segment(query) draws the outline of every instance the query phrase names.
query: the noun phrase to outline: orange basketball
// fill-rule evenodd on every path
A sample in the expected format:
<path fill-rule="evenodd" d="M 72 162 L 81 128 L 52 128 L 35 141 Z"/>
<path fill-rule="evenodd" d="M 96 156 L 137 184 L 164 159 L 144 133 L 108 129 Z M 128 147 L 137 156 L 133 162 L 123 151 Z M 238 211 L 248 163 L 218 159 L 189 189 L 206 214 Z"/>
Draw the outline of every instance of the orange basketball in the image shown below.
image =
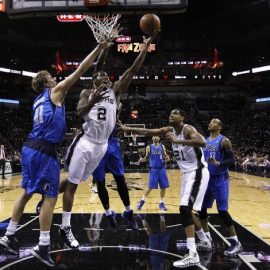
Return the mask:
<path fill-rule="evenodd" d="M 154 31 L 156 29 L 160 29 L 160 21 L 159 17 L 155 14 L 144 14 L 140 20 L 140 27 L 142 31 L 143 32 L 147 35 L 151 35 Z"/>

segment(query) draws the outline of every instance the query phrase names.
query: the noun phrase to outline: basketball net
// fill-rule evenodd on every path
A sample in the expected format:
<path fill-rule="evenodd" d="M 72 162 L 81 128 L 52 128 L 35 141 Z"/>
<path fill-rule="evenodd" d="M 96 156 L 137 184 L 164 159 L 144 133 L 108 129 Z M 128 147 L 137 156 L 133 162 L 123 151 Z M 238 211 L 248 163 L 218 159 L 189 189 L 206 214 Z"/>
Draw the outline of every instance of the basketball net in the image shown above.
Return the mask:
<path fill-rule="evenodd" d="M 98 43 L 103 42 L 110 42 L 116 38 L 118 35 L 118 31 L 117 33 L 113 31 L 116 25 L 118 20 L 121 16 L 122 15 L 118 14 L 116 15 L 106 15 L 102 16 L 96 15 L 89 15 L 85 17 L 85 19 L 92 31 L 95 38 Z"/>
<path fill-rule="evenodd" d="M 133 134 L 131 135 L 133 140 L 134 145 L 136 145 L 137 136 L 139 136 L 137 134 Z"/>

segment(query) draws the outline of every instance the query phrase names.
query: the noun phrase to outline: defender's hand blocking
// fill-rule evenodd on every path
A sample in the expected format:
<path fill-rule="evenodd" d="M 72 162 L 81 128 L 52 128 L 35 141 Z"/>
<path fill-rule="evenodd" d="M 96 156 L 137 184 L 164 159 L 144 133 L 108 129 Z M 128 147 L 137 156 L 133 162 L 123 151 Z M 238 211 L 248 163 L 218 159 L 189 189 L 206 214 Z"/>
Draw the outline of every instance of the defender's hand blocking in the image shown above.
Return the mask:
<path fill-rule="evenodd" d="M 111 42 L 112 41 L 116 38 L 120 36 L 119 34 L 123 29 L 124 28 L 119 25 L 121 24 L 117 24 L 112 30 L 112 32 L 111 32 L 109 37 L 108 40 L 109 41 Z"/>
<path fill-rule="evenodd" d="M 169 132 L 167 133 L 166 134 L 166 139 L 172 142 L 175 142 L 176 138 L 176 135 L 174 133 L 170 132 Z"/>

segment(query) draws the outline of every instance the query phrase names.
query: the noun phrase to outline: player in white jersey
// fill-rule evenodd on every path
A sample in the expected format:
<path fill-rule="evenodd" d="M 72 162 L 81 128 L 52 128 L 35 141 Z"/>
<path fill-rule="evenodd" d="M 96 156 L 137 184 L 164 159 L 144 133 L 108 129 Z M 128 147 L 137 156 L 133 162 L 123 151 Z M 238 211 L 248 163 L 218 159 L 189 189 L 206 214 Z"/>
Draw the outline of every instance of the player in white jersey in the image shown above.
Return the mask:
<path fill-rule="evenodd" d="M 204 137 L 192 126 L 184 124 L 185 114 L 182 110 L 177 108 L 172 110 L 169 117 L 169 126 L 157 129 L 128 128 L 121 125 L 122 130 L 124 131 L 151 136 L 166 136 L 166 139 L 172 142 L 173 152 L 179 167 L 183 173 L 181 188 L 180 212 L 187 239 L 187 247 L 189 251 L 182 260 L 177 261 L 173 264 L 175 267 L 184 268 L 199 264 L 200 260 L 197 251 L 195 241 L 195 226 L 201 228 L 199 218 L 193 213 L 201 210 L 202 204 L 209 180 L 209 174 L 202 149 L 206 144 Z M 207 246 L 211 249 L 211 244 L 202 229 L 197 234 L 201 241 L 207 242 Z"/>
<path fill-rule="evenodd" d="M 98 165 L 106 152 L 108 144 L 108 139 L 114 128 L 116 123 L 116 114 L 117 98 L 119 94 L 129 86 L 134 76 L 141 67 L 143 63 L 152 40 L 155 38 L 158 32 L 156 31 L 152 36 L 144 40 L 145 46 L 135 60 L 132 66 L 126 70 L 119 80 L 114 83 L 111 82 L 107 73 L 102 70 L 93 75 L 93 89 L 84 89 L 81 93 L 77 108 L 78 115 L 84 119 L 83 132 L 76 137 L 69 148 L 67 162 L 69 172 L 67 181 L 62 182 L 59 192 L 64 191 L 63 198 L 63 205 L 62 224 L 60 230 L 61 236 L 67 246 L 71 248 L 76 248 L 80 245 L 73 235 L 70 224 L 72 204 L 73 206 L 74 195 L 78 185 L 81 181 L 85 180 L 91 175 Z M 97 95 L 98 99 L 102 94 L 102 99 L 93 106 L 92 95 Z M 107 90 L 96 93 L 97 89 L 102 88 L 105 86 Z M 106 213 L 106 215 L 112 215 L 112 213 Z"/>

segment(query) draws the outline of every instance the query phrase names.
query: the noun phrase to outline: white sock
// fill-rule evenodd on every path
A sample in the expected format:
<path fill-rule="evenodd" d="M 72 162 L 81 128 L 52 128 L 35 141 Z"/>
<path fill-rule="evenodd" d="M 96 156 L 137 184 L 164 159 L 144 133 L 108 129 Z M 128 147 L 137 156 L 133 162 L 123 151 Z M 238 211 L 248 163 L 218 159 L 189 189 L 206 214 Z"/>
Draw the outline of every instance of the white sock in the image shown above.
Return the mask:
<path fill-rule="evenodd" d="M 191 238 L 187 238 L 187 248 L 191 251 L 195 253 L 197 253 L 195 241 L 195 237 L 189 237 Z"/>
<path fill-rule="evenodd" d="M 39 245 L 46 246 L 50 245 L 50 231 L 40 231 L 39 244 Z"/>
<path fill-rule="evenodd" d="M 210 242 L 212 242 L 212 238 L 210 232 L 205 232 L 206 235 Z"/>
<path fill-rule="evenodd" d="M 130 211 L 131 210 L 130 206 L 125 206 L 126 211 Z"/>
<path fill-rule="evenodd" d="M 14 235 L 16 231 L 18 223 L 19 222 L 13 222 L 11 219 L 10 221 L 5 234 L 7 236 Z"/>
<path fill-rule="evenodd" d="M 71 212 L 69 212 L 63 211 L 62 214 L 62 223 L 61 228 L 67 227 L 70 226 L 71 214 Z"/>
<path fill-rule="evenodd" d="M 237 235 L 233 236 L 230 236 L 229 238 L 234 240 L 238 242 L 239 242 Z"/>
<path fill-rule="evenodd" d="M 161 198 L 160 203 L 164 203 L 164 198 L 165 197 Z"/>
<path fill-rule="evenodd" d="M 146 199 L 146 197 L 144 195 L 141 200 L 145 201 Z"/>
<path fill-rule="evenodd" d="M 112 213 L 111 209 L 107 209 L 109 210 L 105 210 L 106 217 L 107 216 L 112 214 Z"/>
<path fill-rule="evenodd" d="M 207 237 L 203 229 L 201 227 L 201 229 L 196 231 L 196 233 L 198 237 L 201 241 L 208 242 L 210 241 Z"/>

